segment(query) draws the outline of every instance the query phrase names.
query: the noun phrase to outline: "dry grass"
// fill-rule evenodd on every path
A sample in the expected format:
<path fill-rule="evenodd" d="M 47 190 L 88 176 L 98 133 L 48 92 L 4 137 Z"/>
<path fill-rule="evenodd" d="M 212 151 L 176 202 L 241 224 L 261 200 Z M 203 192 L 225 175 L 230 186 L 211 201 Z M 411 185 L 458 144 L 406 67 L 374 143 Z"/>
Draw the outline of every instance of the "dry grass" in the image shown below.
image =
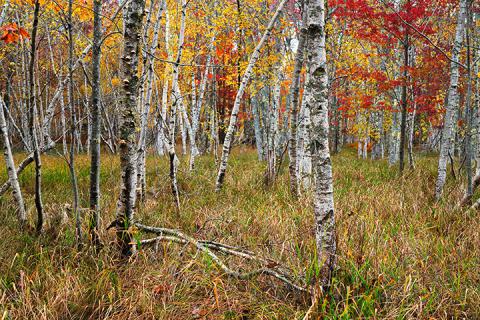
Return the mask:
<path fill-rule="evenodd" d="M 119 175 L 118 158 L 105 154 L 102 159 L 102 239 L 107 246 L 96 256 L 88 248 L 78 253 L 74 245 L 73 220 L 59 230 L 58 225 L 49 226 L 42 237 L 19 233 L 16 225 L 13 200 L 9 194 L 0 199 L 2 246 L 0 253 L 0 319 L 301 319 L 311 304 L 308 299 L 287 288 L 280 282 L 264 277 L 249 281 L 239 281 L 227 277 L 207 258 L 191 249 L 174 244 L 162 244 L 157 248 L 143 248 L 135 260 L 125 265 L 118 261 L 112 245 L 114 234 L 104 230 L 114 217 Z M 401 177 L 383 161 L 360 161 L 348 150 L 334 157 L 335 194 L 338 227 L 339 265 L 331 292 L 320 303 L 323 319 L 357 319 L 364 318 L 387 319 L 480 319 L 480 224 L 477 212 L 466 214 L 454 210 L 454 205 L 461 196 L 462 188 L 450 180 L 444 202 L 437 204 L 433 201 L 436 157 L 424 155 L 418 159 L 417 169 Z M 257 161 L 253 150 L 236 150 L 228 171 L 225 190 L 219 194 L 214 193 L 215 166 L 211 157 L 200 157 L 195 173 L 188 173 L 185 158 L 179 174 L 182 204 L 182 213 L 175 212 L 169 187 L 166 158 L 148 158 L 148 195 L 145 204 L 138 210 L 137 217 L 147 224 L 179 228 L 196 237 L 242 246 L 281 261 L 297 274 L 311 276 L 314 247 L 310 203 L 307 196 L 297 201 L 291 200 L 288 190 L 288 177 L 285 169 L 275 186 L 267 190 L 262 185 L 263 165 Z M 43 172 L 44 200 L 49 216 L 53 219 L 71 199 L 70 182 L 67 167 L 59 157 L 51 155 L 43 158 Z M 88 156 L 79 156 L 77 166 L 81 190 L 82 206 L 86 207 L 88 199 Z M 33 167 L 20 176 L 33 222 Z M 256 266 L 236 258 L 222 257 L 233 267 L 248 271 Z"/>

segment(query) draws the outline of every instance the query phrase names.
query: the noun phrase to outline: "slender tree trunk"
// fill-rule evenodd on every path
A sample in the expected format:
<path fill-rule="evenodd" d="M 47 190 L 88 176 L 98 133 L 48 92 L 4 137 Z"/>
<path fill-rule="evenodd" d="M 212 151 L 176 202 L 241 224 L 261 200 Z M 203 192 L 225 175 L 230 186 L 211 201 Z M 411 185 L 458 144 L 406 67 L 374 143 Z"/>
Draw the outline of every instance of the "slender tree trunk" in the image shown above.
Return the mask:
<path fill-rule="evenodd" d="M 401 174 L 404 169 L 404 158 L 406 138 L 407 109 L 408 108 L 407 95 L 407 82 L 408 72 L 407 68 L 409 65 L 409 39 L 408 34 L 405 37 L 403 46 L 404 52 L 404 63 L 403 80 L 404 82 L 402 86 L 402 110 L 401 117 L 400 138 L 399 161 L 399 168 Z"/>
<path fill-rule="evenodd" d="M 146 57 L 145 67 L 147 70 L 147 86 L 145 96 L 143 103 L 143 112 L 141 116 L 140 133 L 138 144 L 137 182 L 137 189 L 138 193 L 137 198 L 143 201 L 146 193 L 146 140 L 148 125 L 148 116 L 150 112 L 154 79 L 154 73 L 155 63 L 154 58 L 158 43 L 161 18 L 163 15 L 165 1 L 162 1 L 159 5 L 153 30 L 154 33 L 151 45 L 148 49 L 149 54 Z M 142 96 L 141 92 L 140 96 Z"/>
<path fill-rule="evenodd" d="M 118 242 L 123 256 L 128 256 L 135 252 L 135 248 L 132 244 L 133 236 L 130 228 L 134 215 L 136 196 L 136 157 L 137 153 L 136 142 L 136 132 L 138 128 L 137 96 L 138 84 L 138 62 L 140 41 L 145 2 L 144 0 L 131 0 L 126 5 L 124 11 L 124 17 L 123 52 L 121 62 L 121 76 L 123 80 L 120 124 L 119 133 L 119 137 L 121 176 L 121 191 L 118 204 L 116 225 Z"/>
<path fill-rule="evenodd" d="M 169 135 L 168 149 L 170 162 L 170 173 L 172 193 L 174 198 L 177 209 L 179 212 L 180 208 L 179 194 L 177 180 L 177 165 L 178 161 L 175 149 L 175 129 L 177 116 L 182 121 L 182 114 L 177 112 L 180 107 L 181 99 L 182 99 L 178 84 L 179 74 L 179 67 L 182 55 L 184 43 L 186 18 L 186 12 L 187 2 L 186 0 L 182 0 L 181 22 L 178 41 L 177 55 L 173 66 L 172 77 L 172 89 L 170 101 L 172 103 L 170 112 Z M 182 148 L 186 144 L 182 143 Z M 182 133 L 182 142 L 183 140 L 183 131 Z"/>
<path fill-rule="evenodd" d="M 304 50 L 306 39 L 306 32 L 305 28 L 306 18 L 305 5 L 302 3 L 302 13 L 303 17 L 302 22 L 302 27 L 299 33 L 299 38 L 292 78 L 291 94 L 292 98 L 290 121 L 289 162 L 290 188 L 291 193 L 294 197 L 298 197 L 299 193 L 298 182 L 297 149 L 298 137 L 297 139 L 298 116 L 300 79 L 304 58 Z"/>
<path fill-rule="evenodd" d="M 266 41 L 269 37 L 277 19 L 287 0 L 282 0 L 279 4 L 261 39 L 255 48 L 243 77 L 235 99 L 231 114 L 229 125 L 225 136 L 221 159 L 216 181 L 216 191 L 220 191 L 222 187 L 225 175 L 227 164 L 233 141 L 234 132 L 236 128 L 238 115 L 244 92 L 252 74 L 254 67 L 260 55 L 260 51 Z"/>
<path fill-rule="evenodd" d="M 68 103 L 70 108 L 71 118 L 71 124 L 70 128 L 71 130 L 70 153 L 68 163 L 70 171 L 73 195 L 73 212 L 75 217 L 76 227 L 76 242 L 78 247 L 82 247 L 82 235 L 80 214 L 78 207 L 79 200 L 77 178 L 75 170 L 75 142 L 77 137 L 76 126 L 76 114 L 74 100 L 73 66 L 74 66 L 73 60 L 74 50 L 73 27 L 72 15 L 73 11 L 73 0 L 69 0 L 68 7 L 68 27 L 69 49 L 69 56 L 68 75 L 69 79 L 68 92 Z"/>
<path fill-rule="evenodd" d="M 14 198 L 18 205 L 17 216 L 20 228 L 23 229 L 26 225 L 27 220 L 26 215 L 25 205 L 19 183 L 16 169 L 12 153 L 9 135 L 8 132 L 7 123 L 4 114 L 4 109 L 5 105 L 3 100 L 0 96 L 0 132 L 2 136 L 4 144 L 4 153 L 9 181 L 12 186 L 12 190 Z"/>
<path fill-rule="evenodd" d="M 101 86 L 100 82 L 101 78 L 101 70 L 100 66 L 101 60 L 102 14 L 102 0 L 93 0 L 93 6 L 94 22 L 93 37 L 92 60 L 92 84 L 91 107 L 91 137 L 90 141 L 91 157 L 90 180 L 90 219 L 89 228 L 91 240 L 94 245 L 98 246 L 100 242 L 98 233 L 100 213 L 99 201 L 100 195 L 100 154 L 101 122 L 101 114 L 100 110 L 101 106 Z"/>
<path fill-rule="evenodd" d="M 452 148 L 452 142 L 454 123 L 455 114 L 457 110 L 459 102 L 458 90 L 459 74 L 459 57 L 462 44 L 465 25 L 465 20 L 468 0 L 460 0 L 460 8 L 458 14 L 455 39 L 452 51 L 450 70 L 450 83 L 443 130 L 442 135 L 442 140 L 440 149 L 440 153 L 438 165 L 438 174 L 436 184 L 435 195 L 437 200 L 440 200 L 443 192 L 443 188 L 446 180 L 446 175 L 448 156 Z"/>
<path fill-rule="evenodd" d="M 9 8 L 10 4 L 10 0 L 6 0 L 4 3 L 2 10 L 0 14 L 0 25 L 3 25 L 4 20 Z"/>
<path fill-rule="evenodd" d="M 258 158 L 260 161 L 264 160 L 264 154 L 261 127 L 260 124 L 260 114 L 258 108 L 259 99 L 256 98 L 253 102 L 252 105 L 252 112 L 254 124 L 255 135 L 255 139 L 258 156 Z"/>
<path fill-rule="evenodd" d="M 472 14 L 471 10 L 467 10 L 466 44 L 467 50 L 467 92 L 465 98 L 465 115 L 466 121 L 465 144 L 465 167 L 467 178 L 467 184 L 464 198 L 462 201 L 462 205 L 471 204 L 474 189 L 473 182 L 472 159 L 472 135 L 473 117 L 473 113 L 471 101 L 472 97 L 472 74 L 471 57 L 472 59 L 471 50 L 471 34 Z"/>
<path fill-rule="evenodd" d="M 320 282 L 320 286 L 324 289 L 329 285 L 336 262 L 335 219 L 334 208 L 332 170 L 328 139 L 329 124 L 328 115 L 328 90 L 327 65 L 325 45 L 325 4 L 323 0 L 310 0 L 308 6 L 307 32 L 308 40 L 307 51 L 309 71 L 309 79 L 306 85 L 307 97 L 307 108 L 311 111 L 310 146 L 313 170 L 314 196 L 315 233 L 316 240 Z"/>
<path fill-rule="evenodd" d="M 33 25 L 31 35 L 31 41 L 30 60 L 28 69 L 29 97 L 27 104 L 29 113 L 29 133 L 32 144 L 33 156 L 35 164 L 35 203 L 37 214 L 37 223 L 36 227 L 37 233 L 41 233 L 43 228 L 43 220 L 44 222 L 41 188 L 41 161 L 38 144 L 35 127 L 36 127 L 35 114 L 35 76 L 34 71 L 36 52 L 36 45 L 40 4 L 39 0 L 36 0 L 34 6 Z"/>

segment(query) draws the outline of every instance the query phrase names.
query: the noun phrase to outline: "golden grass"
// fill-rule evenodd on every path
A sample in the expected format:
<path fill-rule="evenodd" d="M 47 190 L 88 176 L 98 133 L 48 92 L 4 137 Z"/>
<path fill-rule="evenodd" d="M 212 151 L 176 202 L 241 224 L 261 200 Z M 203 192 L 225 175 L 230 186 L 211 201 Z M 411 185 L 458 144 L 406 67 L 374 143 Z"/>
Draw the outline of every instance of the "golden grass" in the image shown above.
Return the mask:
<path fill-rule="evenodd" d="M 175 244 L 162 244 L 157 248 L 143 248 L 135 260 L 125 265 L 119 262 L 112 246 L 115 234 L 104 229 L 113 220 L 118 192 L 119 171 L 117 157 L 103 153 L 101 178 L 102 198 L 102 239 L 107 246 L 96 256 L 88 248 L 80 252 L 75 249 L 72 218 L 65 227 L 49 226 L 41 238 L 17 231 L 13 199 L 9 193 L 0 199 L 2 246 L 0 253 L 0 319 L 301 319 L 309 307 L 310 301 L 277 281 L 264 277 L 249 281 L 241 281 L 226 277 L 209 259 L 191 249 Z M 444 202 L 436 204 L 433 199 L 436 156 L 420 156 L 416 170 L 401 177 L 383 161 L 358 160 L 348 149 L 334 158 L 335 197 L 337 213 L 338 265 L 332 289 L 320 304 L 322 317 L 330 319 L 433 319 L 480 318 L 480 226 L 478 212 L 465 214 L 453 208 L 463 193 L 457 182 L 449 181 Z M 283 170 L 276 185 L 268 189 L 263 186 L 263 164 L 259 163 L 253 150 L 243 149 L 234 151 L 223 192 L 214 193 L 215 166 L 210 156 L 199 157 L 196 172 L 187 172 L 188 159 L 183 159 L 179 174 L 182 212 L 175 213 L 169 186 L 167 159 L 152 156 L 148 158 L 148 194 L 145 203 L 138 210 L 137 217 L 146 224 L 178 228 L 196 237 L 242 246 L 282 262 L 296 273 L 308 276 L 314 260 L 313 216 L 308 195 L 295 202 L 289 196 L 287 170 Z M 50 217 L 55 216 L 71 198 L 69 174 L 65 162 L 55 155 L 43 156 L 43 181 L 44 203 Z M 88 204 L 89 156 L 81 155 L 76 159 L 83 208 Z M 21 180 L 33 224 L 33 167 L 22 173 Z M 256 266 L 233 257 L 222 257 L 232 267 L 249 270 Z M 4 169 L 0 181 L 6 180 Z"/>

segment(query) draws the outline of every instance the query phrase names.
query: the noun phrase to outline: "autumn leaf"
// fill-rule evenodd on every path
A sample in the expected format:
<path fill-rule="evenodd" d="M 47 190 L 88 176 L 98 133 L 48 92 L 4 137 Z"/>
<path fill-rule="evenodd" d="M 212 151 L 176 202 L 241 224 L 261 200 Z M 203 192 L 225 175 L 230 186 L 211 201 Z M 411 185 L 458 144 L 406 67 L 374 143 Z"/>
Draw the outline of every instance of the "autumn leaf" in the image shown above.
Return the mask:
<path fill-rule="evenodd" d="M 0 30 L 4 32 L 0 38 L 0 40 L 4 41 L 6 44 L 15 43 L 20 39 L 18 38 L 25 38 L 29 39 L 30 37 L 29 33 L 23 28 L 18 26 L 15 22 L 8 24 L 1 27 Z"/>

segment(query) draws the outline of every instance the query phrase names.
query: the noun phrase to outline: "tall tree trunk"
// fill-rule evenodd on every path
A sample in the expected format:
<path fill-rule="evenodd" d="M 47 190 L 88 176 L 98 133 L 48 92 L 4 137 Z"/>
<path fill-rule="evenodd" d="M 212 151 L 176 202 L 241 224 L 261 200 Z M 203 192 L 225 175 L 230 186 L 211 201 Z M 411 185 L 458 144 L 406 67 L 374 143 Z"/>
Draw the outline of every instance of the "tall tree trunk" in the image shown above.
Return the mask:
<path fill-rule="evenodd" d="M 443 192 L 443 188 L 446 180 L 446 175 L 448 156 L 452 148 L 452 142 L 455 114 L 457 110 L 459 102 L 458 90 L 459 74 L 459 58 L 462 45 L 466 14 L 468 0 L 460 0 L 460 10 L 459 8 L 456 30 L 455 39 L 452 51 L 450 70 L 450 83 L 443 129 L 439 160 L 438 165 L 438 174 L 436 183 L 435 196 L 437 200 L 440 200 Z"/>
<path fill-rule="evenodd" d="M 336 262 L 335 220 L 334 209 L 333 186 L 332 170 L 329 147 L 328 134 L 329 129 L 328 110 L 328 89 L 327 64 L 325 44 L 325 4 L 323 0 L 310 0 L 308 4 L 307 33 L 307 52 L 309 72 L 309 79 L 306 85 L 307 108 L 311 111 L 310 146 L 313 168 L 315 232 L 319 271 L 319 284 L 324 289 L 329 285 Z"/>
<path fill-rule="evenodd" d="M 242 79 L 238 90 L 236 96 L 232 110 L 229 124 L 224 141 L 221 159 L 216 181 L 216 191 L 220 191 L 223 185 L 228 159 L 233 141 L 233 138 L 237 123 L 238 114 L 240 109 L 241 102 L 248 83 L 252 74 L 255 65 L 260 55 L 260 51 L 264 43 L 269 37 L 277 19 L 281 12 L 287 0 L 282 0 L 279 4 L 276 11 L 270 21 L 261 39 L 255 48 Z"/>
<path fill-rule="evenodd" d="M 91 157 L 90 180 L 90 221 L 89 226 L 92 243 L 97 246 L 101 243 L 98 234 L 100 212 L 99 202 L 100 194 L 100 157 L 101 115 L 100 111 L 101 105 L 101 86 L 100 82 L 101 78 L 101 71 L 100 67 L 101 59 L 102 15 L 102 0 L 93 0 L 93 7 L 94 21 L 93 38 L 92 61 L 92 84 L 91 107 L 91 137 L 90 141 Z"/>
<path fill-rule="evenodd" d="M 173 64 L 172 77 L 171 104 L 169 128 L 169 139 L 168 148 L 170 163 L 170 175 L 172 192 L 177 209 L 180 210 L 179 194 L 177 180 L 177 167 L 178 161 L 175 149 L 175 129 L 177 117 L 182 121 L 182 114 L 178 112 L 182 98 L 180 93 L 178 81 L 179 77 L 179 67 L 182 55 L 184 43 L 186 18 L 186 12 L 187 2 L 186 0 L 182 0 L 181 24 L 179 33 L 177 54 L 174 65 Z M 183 143 L 183 131 L 182 133 L 182 141 Z M 186 144 L 182 143 L 182 148 Z"/>
<path fill-rule="evenodd" d="M 124 42 L 121 67 L 121 75 L 123 83 L 119 137 L 121 176 L 121 191 L 118 204 L 116 225 L 118 242 L 123 256 L 129 256 L 136 250 L 132 244 L 133 238 L 130 227 L 134 216 L 136 197 L 136 157 L 137 153 L 136 142 L 136 132 L 138 127 L 137 97 L 138 81 L 139 83 L 137 74 L 139 53 L 140 35 L 142 28 L 142 21 L 144 14 L 145 0 L 131 0 L 126 5 L 124 11 Z"/>
<path fill-rule="evenodd" d="M 161 18 L 163 15 L 164 7 L 166 2 L 162 1 L 159 5 L 153 30 L 154 32 L 153 38 L 150 47 L 147 49 L 149 53 L 146 59 L 145 67 L 147 70 L 147 86 L 144 100 L 143 101 L 143 111 L 141 116 L 140 133 L 138 144 L 137 179 L 137 189 L 138 193 L 137 198 L 143 201 L 146 193 L 146 140 L 148 125 L 148 116 L 150 112 L 154 79 L 154 74 L 155 62 L 154 58 L 158 43 Z M 143 96 L 141 92 L 139 96 Z"/>
<path fill-rule="evenodd" d="M 403 80 L 404 82 L 402 86 L 402 96 L 401 94 L 402 104 L 401 122 L 400 133 L 400 138 L 399 161 L 399 168 L 401 174 L 404 169 L 404 160 L 406 137 L 407 115 L 408 102 L 407 101 L 407 82 L 408 72 L 407 68 L 409 65 L 409 38 L 408 33 L 405 37 L 403 45 L 404 55 L 404 63 Z"/>
<path fill-rule="evenodd" d="M 3 100 L 0 95 L 0 133 L 2 136 L 4 144 L 4 153 L 9 181 L 12 186 L 12 190 L 14 198 L 18 205 L 17 216 L 20 227 L 22 230 L 26 225 L 27 220 L 26 215 L 25 205 L 19 183 L 16 169 L 12 153 L 9 135 L 8 132 L 7 123 L 5 118 L 4 113 L 5 104 Z"/>
<path fill-rule="evenodd" d="M 69 77 L 68 94 L 68 103 L 70 108 L 71 118 L 71 124 L 70 128 L 71 130 L 70 153 L 68 163 L 70 171 L 73 195 L 73 212 L 75 217 L 76 235 L 76 242 L 78 247 L 82 247 L 82 235 L 80 215 L 78 208 L 79 199 L 78 190 L 77 178 L 75 170 L 75 142 L 77 139 L 77 133 L 76 114 L 74 100 L 73 68 L 74 64 L 73 60 L 74 50 L 73 27 L 72 15 L 73 13 L 73 0 L 69 0 L 68 7 L 68 28 L 69 50 L 68 77 Z"/>
<path fill-rule="evenodd" d="M 298 197 L 299 193 L 298 182 L 299 182 L 297 161 L 298 136 L 297 138 L 298 116 L 300 83 L 301 72 L 304 60 L 304 50 L 306 39 L 306 19 L 305 0 L 302 2 L 302 25 L 299 33 L 299 37 L 292 78 L 291 93 L 292 99 L 290 111 L 290 129 L 289 152 L 289 168 L 290 190 L 293 197 Z"/>
<path fill-rule="evenodd" d="M 43 228 L 43 220 L 44 222 L 41 188 L 41 161 L 38 144 L 35 127 L 36 127 L 35 114 L 35 76 L 34 71 L 36 52 L 36 45 L 40 5 L 39 0 L 36 0 L 34 6 L 33 25 L 31 35 L 31 45 L 29 66 L 28 68 L 29 98 L 27 102 L 27 108 L 29 112 L 28 122 L 30 139 L 32 144 L 33 156 L 35 164 L 35 203 L 37 214 L 37 223 L 36 227 L 37 233 L 41 233 Z"/>
<path fill-rule="evenodd" d="M 471 36 L 472 16 L 473 14 L 471 10 L 468 10 L 467 15 L 466 40 L 467 54 L 467 71 L 466 75 L 467 81 L 467 92 L 465 98 L 465 115 L 466 121 L 465 144 L 465 169 L 467 177 L 467 184 L 464 197 L 462 200 L 462 205 L 471 204 L 474 188 L 473 183 L 472 158 L 472 137 L 473 115 L 472 105 L 471 101 L 472 97 L 472 66 L 471 59 L 472 61 L 471 46 Z M 473 56 L 474 60 L 475 56 Z"/>

